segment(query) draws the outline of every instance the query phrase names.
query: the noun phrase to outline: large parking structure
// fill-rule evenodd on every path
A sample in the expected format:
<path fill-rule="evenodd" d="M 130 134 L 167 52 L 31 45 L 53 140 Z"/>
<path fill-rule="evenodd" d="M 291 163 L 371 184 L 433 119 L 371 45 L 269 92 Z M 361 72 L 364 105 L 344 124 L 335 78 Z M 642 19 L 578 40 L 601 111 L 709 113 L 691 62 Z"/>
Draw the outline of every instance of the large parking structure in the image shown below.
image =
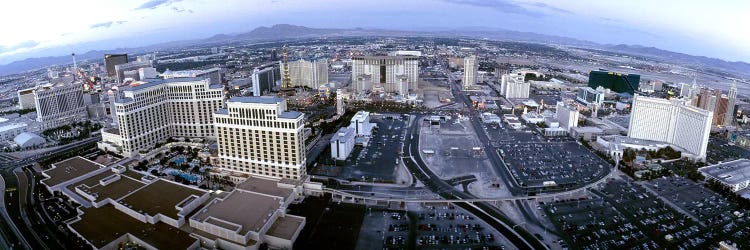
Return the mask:
<path fill-rule="evenodd" d="M 527 143 L 515 143 L 501 144 L 498 151 L 503 161 L 518 184 L 523 187 L 554 188 L 558 189 L 579 187 L 602 178 L 609 173 L 611 166 L 606 162 L 576 142 L 563 142 L 543 143 L 529 142 Z"/>

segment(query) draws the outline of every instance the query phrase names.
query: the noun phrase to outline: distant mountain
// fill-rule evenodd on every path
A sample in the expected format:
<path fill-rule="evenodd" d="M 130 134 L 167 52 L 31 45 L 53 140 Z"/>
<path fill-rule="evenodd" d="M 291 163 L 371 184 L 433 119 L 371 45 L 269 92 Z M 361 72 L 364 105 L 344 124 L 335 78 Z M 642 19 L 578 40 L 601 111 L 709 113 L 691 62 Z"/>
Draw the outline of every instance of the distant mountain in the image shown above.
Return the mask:
<path fill-rule="evenodd" d="M 327 37 L 359 36 L 378 35 L 392 35 L 397 36 L 412 35 L 416 32 L 404 31 L 397 31 L 374 29 L 363 29 L 359 28 L 351 29 L 336 29 L 314 28 L 309 27 L 285 24 L 279 24 L 269 27 L 261 26 L 249 32 L 234 34 L 219 34 L 200 41 L 208 43 L 244 41 L 266 41 L 283 39 L 298 38 Z"/>
<path fill-rule="evenodd" d="M 530 42 L 543 43 L 553 43 L 563 45 L 593 46 L 598 45 L 597 43 L 572 38 L 528 32 L 515 31 L 511 30 L 493 28 L 479 27 L 464 27 L 466 28 L 455 29 L 444 31 L 435 31 L 431 33 L 452 36 L 457 36 L 494 39 L 503 40 L 509 40 Z"/>
<path fill-rule="evenodd" d="M 70 54 L 62 56 L 56 56 L 33 58 L 29 58 L 0 66 L 0 75 L 6 75 L 29 70 L 48 67 L 53 65 L 66 64 L 72 64 L 72 58 Z M 102 51 L 96 50 L 87 52 L 83 54 L 76 54 L 76 60 L 80 62 L 95 59 L 103 59 L 104 54 L 111 53 L 127 53 L 133 49 L 116 49 L 114 50 Z"/>
<path fill-rule="evenodd" d="M 747 75 L 750 70 L 750 64 L 742 62 L 728 62 L 723 60 L 701 56 L 695 56 L 663 50 L 657 48 L 632 45 L 603 45 L 592 42 L 566 37 L 547 35 L 530 32 L 524 32 L 493 28 L 481 27 L 466 27 L 458 29 L 427 29 L 430 31 L 413 31 L 364 28 L 343 29 L 315 28 L 286 24 L 278 24 L 270 27 L 258 27 L 248 32 L 232 34 L 219 34 L 203 39 L 165 42 L 152 45 L 134 48 L 91 51 L 76 56 L 79 61 L 102 58 L 105 53 L 141 53 L 158 49 L 205 44 L 250 41 L 254 42 L 301 38 L 330 37 L 381 36 L 393 36 L 412 37 L 417 36 L 481 38 L 578 46 L 588 47 L 623 53 L 653 57 L 671 62 L 692 64 L 702 67 L 713 67 L 731 72 Z M 31 58 L 0 66 L 0 75 L 5 75 L 33 69 L 41 68 L 57 64 L 70 63 L 71 59 L 69 55 L 51 57 Z"/>
<path fill-rule="evenodd" d="M 750 70 L 750 64 L 741 61 L 733 62 L 725 61 L 720 59 L 701 56 L 697 56 L 681 53 L 669 51 L 653 47 L 649 47 L 637 45 L 631 45 L 619 44 L 617 45 L 609 45 L 603 46 L 604 50 L 623 53 L 657 58 L 667 62 L 671 62 L 696 66 L 703 67 L 713 67 L 740 74 L 747 75 Z"/>

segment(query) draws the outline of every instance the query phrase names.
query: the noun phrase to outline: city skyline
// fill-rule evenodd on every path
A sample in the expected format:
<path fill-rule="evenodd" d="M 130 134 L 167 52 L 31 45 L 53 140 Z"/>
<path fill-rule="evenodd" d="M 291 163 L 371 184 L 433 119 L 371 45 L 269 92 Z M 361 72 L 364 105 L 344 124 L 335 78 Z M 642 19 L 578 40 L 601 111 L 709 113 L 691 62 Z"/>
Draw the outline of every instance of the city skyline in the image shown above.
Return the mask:
<path fill-rule="evenodd" d="M 434 1 L 428 0 L 412 1 L 395 5 L 372 2 L 327 1 L 323 4 L 300 1 L 228 1 L 223 4 L 186 0 L 150 0 L 152 1 L 112 2 L 81 1 L 76 3 L 36 1 L 11 3 L 10 9 L 19 10 L 0 17 L 0 22 L 12 23 L 25 18 L 24 25 L 5 25 L 0 32 L 14 35 L 0 37 L 0 65 L 27 58 L 63 55 L 72 52 L 84 53 L 90 50 L 143 46 L 165 42 L 205 38 L 218 34 L 229 34 L 249 31 L 257 27 L 283 23 L 322 28 L 374 28 L 413 31 L 424 31 L 480 28 L 513 30 L 574 38 L 604 44 L 629 44 L 655 47 L 672 51 L 727 60 L 750 62 L 750 34 L 737 31 L 740 24 L 750 22 L 750 17 L 743 16 L 743 10 L 750 9 L 750 4 L 741 2 L 707 3 L 686 3 L 669 1 L 645 5 L 631 2 L 587 1 L 488 1 L 456 0 Z M 28 19 L 21 16 L 32 10 L 44 18 Z M 711 18 L 721 14 L 722 18 Z"/>
<path fill-rule="evenodd" d="M 730 2 L 519 0 L 346 0 L 151 0 L 69 1 L 31 0 L 5 4 L 0 37 L 0 204 L 0 249 L 552 249 L 750 249 L 750 35 L 739 24 L 750 23 L 750 3 Z"/>

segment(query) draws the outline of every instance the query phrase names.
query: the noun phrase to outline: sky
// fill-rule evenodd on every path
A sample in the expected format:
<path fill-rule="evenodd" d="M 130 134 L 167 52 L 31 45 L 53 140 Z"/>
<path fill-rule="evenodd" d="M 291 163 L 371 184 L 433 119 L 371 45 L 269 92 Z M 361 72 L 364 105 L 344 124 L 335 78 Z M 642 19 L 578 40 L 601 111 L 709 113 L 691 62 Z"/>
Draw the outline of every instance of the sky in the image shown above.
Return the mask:
<path fill-rule="evenodd" d="M 246 32 L 258 27 L 284 23 L 319 28 L 376 28 L 406 30 L 458 29 L 468 27 L 496 28 L 568 37 L 605 44 L 630 44 L 648 46 L 684 53 L 718 58 L 726 60 L 750 62 L 750 33 L 747 26 L 750 22 L 750 1 L 738 0 L 662 0 L 658 1 L 636 0 L 621 1 L 613 0 L 343 0 L 79 0 L 26 0 L 4 2 L 0 20 L 0 65 L 31 57 L 67 55 L 72 52 L 81 53 L 94 50 L 134 47 L 172 41 L 205 38 L 213 35 Z"/>

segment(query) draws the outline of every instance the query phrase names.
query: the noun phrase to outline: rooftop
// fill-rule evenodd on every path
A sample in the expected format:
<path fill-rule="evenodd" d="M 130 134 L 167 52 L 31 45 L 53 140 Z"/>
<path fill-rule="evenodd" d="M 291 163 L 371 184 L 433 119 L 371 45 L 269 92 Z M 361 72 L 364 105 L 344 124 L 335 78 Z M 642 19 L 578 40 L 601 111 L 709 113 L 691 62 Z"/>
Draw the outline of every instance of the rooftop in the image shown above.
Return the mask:
<path fill-rule="evenodd" d="M 104 131 L 105 132 L 107 133 L 119 135 L 120 133 L 119 128 L 105 128 Z"/>
<path fill-rule="evenodd" d="M 239 234 L 244 235 L 251 231 L 257 232 L 266 224 L 273 214 L 281 206 L 281 199 L 274 197 L 249 192 L 239 189 L 237 189 L 224 199 L 215 199 L 203 209 L 191 218 L 195 220 L 212 224 L 229 229 L 233 231 L 239 229 Z M 240 243 L 245 244 L 248 242 L 241 242 Z"/>
<path fill-rule="evenodd" d="M 302 227 L 305 220 L 305 218 L 291 215 L 287 215 L 283 217 L 278 217 L 272 226 L 268 230 L 266 234 L 272 236 L 284 239 L 291 240 L 296 232 Z"/>
<path fill-rule="evenodd" d="M 355 56 L 351 59 L 410 59 L 415 60 L 419 58 L 420 57 L 414 56 L 405 56 L 401 55 L 395 56 L 379 56 L 372 55 L 368 56 Z"/>
<path fill-rule="evenodd" d="M 125 205 L 136 211 L 141 211 L 152 216 L 157 214 L 161 214 L 174 219 L 178 219 L 178 211 L 175 206 L 192 195 L 201 196 L 207 192 L 195 189 L 167 181 L 160 179 L 142 188 L 120 200 Z"/>
<path fill-rule="evenodd" d="M 268 104 L 275 104 L 284 101 L 284 100 L 278 97 L 273 97 L 261 96 L 257 97 L 253 96 L 244 96 L 240 97 L 230 97 L 229 102 L 251 103 Z"/>
<path fill-rule="evenodd" d="M 281 112 L 278 116 L 279 118 L 294 119 L 299 117 L 303 114 L 301 112 L 295 111 L 284 111 L 286 112 Z"/>
<path fill-rule="evenodd" d="M 733 161 L 722 163 L 717 164 L 700 168 L 699 171 L 705 175 L 708 175 L 727 184 L 736 184 L 750 180 L 750 160 L 746 159 L 739 159 Z"/>
<path fill-rule="evenodd" d="M 183 77 L 185 78 L 180 78 L 160 79 L 156 78 L 146 79 L 142 81 L 134 83 L 130 85 L 122 87 L 121 89 L 124 90 L 134 91 L 142 89 L 167 83 L 177 82 L 181 82 L 200 81 L 208 78 L 202 77 Z"/>
<path fill-rule="evenodd" d="M 334 142 L 337 140 L 343 141 L 347 141 L 353 139 L 355 136 L 355 130 L 349 127 L 342 127 L 331 137 L 330 142 Z"/>
<path fill-rule="evenodd" d="M 154 224 L 144 223 L 114 208 L 114 206 L 109 204 L 98 208 L 81 208 L 84 214 L 80 216 L 81 220 L 71 223 L 71 227 L 97 248 L 101 248 L 125 234 L 129 233 L 141 240 L 158 249 L 186 249 L 195 243 L 197 239 L 190 237 L 188 233 L 161 222 Z"/>
<path fill-rule="evenodd" d="M 353 116 L 352 121 L 364 121 L 368 116 L 369 118 L 370 112 L 364 111 L 363 111 L 359 111 Z"/>
<path fill-rule="evenodd" d="M 572 127 L 571 129 L 579 133 L 603 133 L 603 130 L 600 128 L 592 126 L 585 126 L 581 127 Z"/>
<path fill-rule="evenodd" d="M 13 124 L 9 124 L 1 126 L 0 127 L 0 133 L 15 129 L 26 127 L 28 125 L 25 123 L 11 123 Z M 7 121 L 7 119 L 4 120 Z"/>
<path fill-rule="evenodd" d="M 103 187 L 98 181 L 113 175 L 117 175 L 118 174 L 110 171 L 109 170 L 72 185 L 72 187 L 76 187 L 84 183 L 85 187 L 81 186 L 80 189 L 85 192 L 95 196 L 95 201 L 100 201 L 109 198 L 115 200 L 117 200 L 131 193 L 136 191 L 146 185 L 146 184 L 123 175 L 120 176 L 120 179 L 113 182 Z"/>
<path fill-rule="evenodd" d="M 293 191 L 290 189 L 278 187 L 278 181 L 274 180 L 267 179 L 255 177 L 249 177 L 243 182 L 237 185 L 236 188 L 247 191 L 265 194 L 270 195 L 277 196 L 285 198 L 289 196 Z"/>
<path fill-rule="evenodd" d="M 53 168 L 43 171 L 43 173 L 50 177 L 41 181 L 46 185 L 51 187 L 73 179 L 104 167 L 106 166 L 101 165 L 79 156 L 77 156 L 52 164 Z"/>
<path fill-rule="evenodd" d="M 215 115 L 216 114 L 228 115 L 229 114 L 227 109 L 217 109 L 219 110 L 215 111 Z"/>
<path fill-rule="evenodd" d="M 173 71 L 168 69 L 164 71 L 161 75 L 167 77 L 194 77 L 208 73 L 219 71 L 220 71 L 220 68 L 209 68 L 211 69 L 191 70 L 185 70 Z"/>

